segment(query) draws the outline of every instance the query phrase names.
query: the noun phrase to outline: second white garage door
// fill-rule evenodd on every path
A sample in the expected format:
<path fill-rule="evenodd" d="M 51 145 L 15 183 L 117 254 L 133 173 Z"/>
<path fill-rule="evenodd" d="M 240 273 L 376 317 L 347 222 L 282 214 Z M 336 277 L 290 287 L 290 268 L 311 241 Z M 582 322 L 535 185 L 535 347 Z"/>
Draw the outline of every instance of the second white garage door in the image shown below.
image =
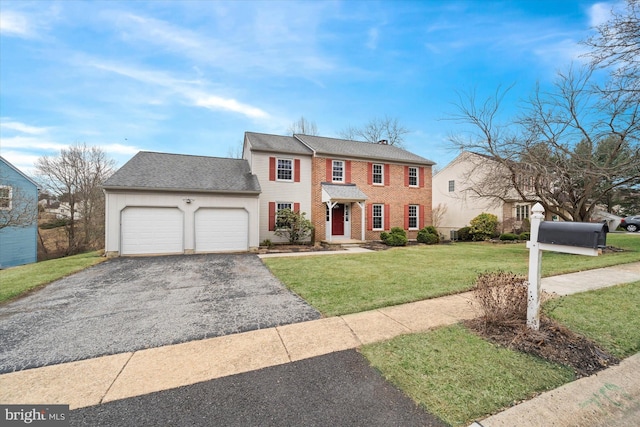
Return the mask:
<path fill-rule="evenodd" d="M 197 211 L 195 215 L 195 250 L 198 252 L 211 252 L 244 251 L 248 250 L 248 240 L 249 218 L 247 210 L 237 208 L 204 208 Z"/>

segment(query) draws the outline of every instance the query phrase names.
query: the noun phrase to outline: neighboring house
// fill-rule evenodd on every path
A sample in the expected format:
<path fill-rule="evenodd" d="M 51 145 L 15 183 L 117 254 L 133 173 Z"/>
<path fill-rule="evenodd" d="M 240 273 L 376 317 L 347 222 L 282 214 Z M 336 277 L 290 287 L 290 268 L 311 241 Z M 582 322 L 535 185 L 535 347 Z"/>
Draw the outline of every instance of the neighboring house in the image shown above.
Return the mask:
<path fill-rule="evenodd" d="M 38 185 L 31 179 L 0 156 L 0 268 L 3 268 L 37 262 L 37 245 Z"/>
<path fill-rule="evenodd" d="M 315 241 L 379 240 L 381 232 L 394 227 L 407 229 L 409 239 L 415 239 L 418 230 L 431 222 L 431 161 L 394 146 L 304 135 L 282 136 L 245 132 L 242 160 L 142 152 L 138 154 L 107 180 L 104 186 L 106 197 L 106 250 L 109 255 L 243 251 L 256 249 L 262 241 L 285 242 L 286 238 L 276 235 L 278 210 L 287 208 L 304 213 L 315 225 Z"/>
<path fill-rule="evenodd" d="M 246 160 L 145 152 L 139 152 L 104 183 L 106 202 L 106 218 L 105 249 L 108 256 L 233 251 L 245 251 L 258 245 L 258 199 L 260 187 L 256 176 L 252 174 Z"/>
<path fill-rule="evenodd" d="M 464 151 L 450 163 L 433 176 L 433 206 L 440 216 L 437 220 L 437 229 L 447 237 L 453 237 L 452 232 L 469 225 L 471 220 L 481 213 L 490 213 L 496 215 L 501 225 L 501 232 L 517 231 L 527 227 L 531 208 L 533 204 L 529 202 L 523 202 L 515 190 L 503 192 L 500 198 L 489 196 L 492 179 L 499 182 L 501 173 L 499 163 L 484 155 Z"/>

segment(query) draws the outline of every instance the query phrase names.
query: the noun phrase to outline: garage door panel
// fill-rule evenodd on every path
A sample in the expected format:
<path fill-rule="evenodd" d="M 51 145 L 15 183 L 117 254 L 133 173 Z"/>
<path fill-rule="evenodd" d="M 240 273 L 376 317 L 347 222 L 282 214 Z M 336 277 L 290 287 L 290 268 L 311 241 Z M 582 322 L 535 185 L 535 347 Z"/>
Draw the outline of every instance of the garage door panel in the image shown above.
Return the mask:
<path fill-rule="evenodd" d="M 195 224 L 196 252 L 204 252 L 244 251 L 248 250 L 248 211 L 238 208 L 206 208 L 197 210 L 195 217 Z"/>
<path fill-rule="evenodd" d="M 183 223 L 183 213 L 177 208 L 149 207 L 127 207 L 122 212 L 122 231 L 121 254 L 126 255 L 155 254 L 180 253 L 184 252 Z"/>

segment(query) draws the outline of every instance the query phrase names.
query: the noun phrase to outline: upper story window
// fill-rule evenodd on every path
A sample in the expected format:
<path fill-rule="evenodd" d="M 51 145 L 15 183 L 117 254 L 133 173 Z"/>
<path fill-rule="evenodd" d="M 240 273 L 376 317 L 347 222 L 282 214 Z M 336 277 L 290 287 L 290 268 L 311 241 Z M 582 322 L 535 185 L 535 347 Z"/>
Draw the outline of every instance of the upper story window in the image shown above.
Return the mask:
<path fill-rule="evenodd" d="M 344 182 L 344 161 L 340 160 L 333 160 L 332 163 L 332 181 L 335 182 Z"/>
<path fill-rule="evenodd" d="M 373 164 L 372 167 L 372 180 L 373 184 L 382 185 L 383 185 L 384 181 L 383 179 L 384 177 L 383 173 L 384 167 L 383 169 L 383 164 Z"/>
<path fill-rule="evenodd" d="M 384 215 L 384 204 L 373 204 L 372 207 L 372 226 L 373 230 L 383 230 L 384 219 L 383 215 Z"/>
<path fill-rule="evenodd" d="M 416 187 L 418 186 L 418 168 L 416 167 L 409 167 L 408 171 L 409 179 L 409 186 Z"/>
<path fill-rule="evenodd" d="M 449 182 L 448 180 L 448 191 L 450 192 L 454 192 L 455 190 L 455 182 L 454 180 L 450 180 Z"/>
<path fill-rule="evenodd" d="M 12 206 L 12 188 L 9 186 L 0 186 L 0 210 L 11 210 Z"/>
<path fill-rule="evenodd" d="M 293 161 L 290 159 L 277 159 L 277 180 L 284 181 L 293 181 Z"/>

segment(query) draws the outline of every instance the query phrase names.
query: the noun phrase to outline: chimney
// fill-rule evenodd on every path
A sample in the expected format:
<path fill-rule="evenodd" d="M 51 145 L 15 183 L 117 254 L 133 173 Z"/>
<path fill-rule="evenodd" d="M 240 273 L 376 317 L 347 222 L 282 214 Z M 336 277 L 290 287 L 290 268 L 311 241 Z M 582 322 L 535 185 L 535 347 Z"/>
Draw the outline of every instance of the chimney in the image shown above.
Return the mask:
<path fill-rule="evenodd" d="M 381 140 L 377 142 L 380 144 L 385 145 L 389 144 L 388 143 L 388 140 L 384 139 Z"/>

